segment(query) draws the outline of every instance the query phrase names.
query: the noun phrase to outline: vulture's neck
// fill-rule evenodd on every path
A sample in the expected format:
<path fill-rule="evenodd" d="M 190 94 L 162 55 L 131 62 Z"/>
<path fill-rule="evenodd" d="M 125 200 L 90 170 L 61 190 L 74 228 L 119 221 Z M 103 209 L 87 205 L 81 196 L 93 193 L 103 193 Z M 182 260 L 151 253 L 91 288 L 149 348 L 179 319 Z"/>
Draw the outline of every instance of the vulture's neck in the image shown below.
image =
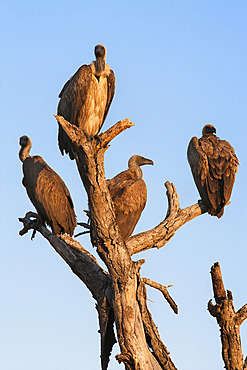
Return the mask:
<path fill-rule="evenodd" d="M 25 147 L 21 147 L 20 151 L 19 152 L 19 157 L 22 162 L 24 162 L 24 161 L 28 156 L 29 158 L 29 152 L 31 148 L 31 144 L 27 144 Z"/>
<path fill-rule="evenodd" d="M 136 162 L 135 160 L 130 160 L 129 163 L 129 169 L 134 171 L 136 175 L 136 178 L 137 180 L 142 179 L 143 173 L 140 167 Z"/>
<path fill-rule="evenodd" d="M 215 137 L 217 136 L 213 133 L 206 133 L 208 134 L 204 134 L 203 137 L 207 138 L 211 137 Z"/>
<path fill-rule="evenodd" d="M 102 57 L 98 57 L 96 60 L 95 64 L 96 70 L 96 75 L 101 75 L 103 71 L 104 73 L 105 69 L 105 59 Z"/>

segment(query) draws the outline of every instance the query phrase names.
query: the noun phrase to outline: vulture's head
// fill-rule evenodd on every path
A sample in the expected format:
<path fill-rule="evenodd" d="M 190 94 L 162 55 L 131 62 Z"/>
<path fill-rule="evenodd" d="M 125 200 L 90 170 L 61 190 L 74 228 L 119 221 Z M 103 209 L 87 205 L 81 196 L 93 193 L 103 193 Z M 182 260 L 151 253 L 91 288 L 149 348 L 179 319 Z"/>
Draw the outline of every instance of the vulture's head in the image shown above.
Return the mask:
<path fill-rule="evenodd" d="M 206 124 L 203 128 L 202 131 L 202 135 L 205 135 L 212 134 L 216 133 L 216 130 L 214 126 L 210 124 Z"/>
<path fill-rule="evenodd" d="M 106 49 L 103 45 L 99 44 L 100 45 L 96 45 L 95 48 L 95 53 L 96 59 L 100 58 L 105 60 L 106 58 Z"/>
<path fill-rule="evenodd" d="M 152 160 L 146 158 L 139 155 L 134 155 L 129 159 L 128 164 L 129 168 L 135 167 L 136 166 L 140 166 L 148 164 L 152 165 L 154 164 Z"/>
<path fill-rule="evenodd" d="M 19 140 L 19 143 L 22 148 L 27 147 L 25 146 L 30 146 L 31 148 L 31 141 L 29 137 L 25 135 L 23 136 L 21 136 Z"/>
<path fill-rule="evenodd" d="M 21 147 L 21 148 L 19 152 L 19 157 L 22 162 L 28 157 L 30 149 L 31 149 L 32 144 L 30 138 L 27 136 L 25 135 L 21 137 L 20 136 L 19 143 Z"/>

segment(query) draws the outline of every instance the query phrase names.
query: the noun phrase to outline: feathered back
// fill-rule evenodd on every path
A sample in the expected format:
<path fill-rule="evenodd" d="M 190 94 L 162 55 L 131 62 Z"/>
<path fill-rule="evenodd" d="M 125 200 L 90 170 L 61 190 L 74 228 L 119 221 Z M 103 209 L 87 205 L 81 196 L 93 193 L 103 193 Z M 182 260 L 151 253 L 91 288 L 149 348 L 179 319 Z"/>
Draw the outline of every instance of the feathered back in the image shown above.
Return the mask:
<path fill-rule="evenodd" d="M 76 218 L 72 200 L 69 192 L 65 184 L 58 174 L 50 168 L 42 158 L 38 156 L 28 156 L 23 163 L 23 184 L 31 201 L 36 209 L 42 220 L 50 226 L 55 234 L 61 234 L 66 233 L 72 236 L 76 225 Z"/>
<path fill-rule="evenodd" d="M 61 115 L 72 124 L 77 125 L 81 109 L 87 98 L 87 95 L 89 91 L 89 85 L 91 81 L 92 77 L 92 73 L 90 65 L 82 65 L 71 78 L 67 81 L 59 94 L 60 99 L 57 110 L 58 115 Z"/>
<path fill-rule="evenodd" d="M 209 214 L 219 217 L 223 216 L 224 208 L 230 198 L 235 179 L 235 175 L 239 163 L 233 147 L 226 140 L 221 140 L 213 134 L 204 134 L 199 140 L 195 137 L 192 138 L 189 144 L 187 153 L 188 159 L 196 185 L 203 202 L 207 205 Z"/>
<path fill-rule="evenodd" d="M 86 101 L 90 83 L 92 78 L 92 73 L 91 69 L 89 65 L 82 65 L 77 71 L 71 78 L 67 81 L 59 94 L 60 99 L 57 110 L 57 114 L 64 117 L 68 121 L 73 124 L 79 127 L 80 115 L 82 112 L 82 108 Z M 61 126 L 59 124 L 58 139 L 59 149 L 63 155 L 63 151 L 70 154 L 70 158 L 74 159 L 67 135 Z"/>
<path fill-rule="evenodd" d="M 107 180 L 107 184 L 114 204 L 115 213 L 122 237 L 125 239 L 129 237 L 132 233 L 138 221 L 145 206 L 147 198 L 147 191 L 145 183 L 143 179 L 137 179 L 135 171 L 130 169 L 128 169 L 120 173 L 110 180 Z"/>

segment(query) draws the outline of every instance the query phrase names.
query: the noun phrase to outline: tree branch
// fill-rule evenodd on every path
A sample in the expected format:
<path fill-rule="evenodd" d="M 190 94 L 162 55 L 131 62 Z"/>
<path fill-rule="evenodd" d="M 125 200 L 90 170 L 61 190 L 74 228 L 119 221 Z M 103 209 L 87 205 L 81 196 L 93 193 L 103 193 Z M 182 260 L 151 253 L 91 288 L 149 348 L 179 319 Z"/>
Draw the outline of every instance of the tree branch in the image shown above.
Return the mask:
<path fill-rule="evenodd" d="M 143 323 L 147 342 L 149 347 L 153 350 L 153 354 L 159 363 L 162 369 L 171 370 L 177 370 L 169 355 L 169 352 L 166 347 L 161 340 L 159 335 L 158 330 L 147 307 L 147 297 L 145 285 L 144 280 L 138 277 L 139 282 L 137 292 L 137 297 L 139 304 Z"/>
<path fill-rule="evenodd" d="M 170 295 L 167 289 L 167 288 L 172 286 L 173 285 L 168 285 L 170 286 L 166 287 L 158 283 L 153 281 L 153 280 L 146 278 L 142 278 L 142 281 L 146 284 L 152 287 L 161 291 L 164 297 L 167 301 L 171 307 L 174 312 L 174 313 L 178 314 L 178 307 L 175 302 Z"/>
<path fill-rule="evenodd" d="M 214 297 L 217 304 L 220 304 L 222 301 L 227 299 L 227 295 L 223 284 L 222 276 L 220 266 L 218 262 L 216 262 L 211 268 L 211 274 L 213 289 L 214 293 Z"/>
<path fill-rule="evenodd" d="M 101 340 L 101 364 L 102 370 L 106 370 L 109 362 L 112 349 L 115 343 L 117 343 L 115 336 L 113 327 L 114 323 L 114 312 L 110 306 L 106 297 L 105 298 L 101 305 L 97 304 L 96 303 L 96 308 L 98 312 L 100 330 Z"/>
<path fill-rule="evenodd" d="M 242 308 L 237 311 L 235 319 L 237 325 L 241 325 L 244 320 L 247 319 L 247 304 L 245 304 Z"/>
<path fill-rule="evenodd" d="M 32 212 L 28 212 L 24 218 L 18 219 L 23 223 L 24 227 L 20 232 L 20 236 L 28 232 L 28 230 L 33 229 L 41 233 L 48 241 L 58 254 L 62 257 L 72 270 L 87 287 L 91 292 L 93 297 L 97 302 L 96 307 L 98 312 L 101 340 L 101 360 L 102 370 L 106 370 L 108 366 L 109 361 L 112 348 L 116 341 L 113 329 L 114 317 L 114 313 L 107 300 L 106 295 L 110 285 L 111 285 L 109 276 L 99 265 L 95 257 L 88 252 L 80 243 L 68 235 L 63 235 L 57 236 L 49 231 L 46 227 L 39 222 L 32 220 L 38 215 Z"/>
<path fill-rule="evenodd" d="M 39 223 L 35 223 L 30 217 L 34 217 L 34 212 L 28 212 L 24 218 L 20 219 L 24 226 L 26 232 L 31 229 L 34 229 L 41 233 L 55 250 L 64 260 L 68 264 L 72 270 L 85 284 L 97 301 L 102 301 L 105 296 L 105 291 L 109 283 L 109 279 L 107 274 L 99 265 L 96 259 L 84 248 L 76 241 L 68 235 L 57 236 L 51 232 L 43 225 Z"/>
<path fill-rule="evenodd" d="M 168 181 L 166 181 L 165 186 L 167 190 L 166 193 L 168 200 L 168 207 L 167 214 L 165 218 L 166 221 L 169 218 L 174 218 L 179 211 L 180 210 L 179 201 L 178 195 L 175 187 L 173 183 L 171 183 Z"/>
<path fill-rule="evenodd" d="M 91 139 L 94 147 L 95 153 L 101 148 L 107 148 L 108 144 L 119 134 L 125 130 L 133 126 L 135 123 L 130 122 L 128 118 L 119 121 L 105 132 L 104 132 L 99 135 L 100 139 L 100 144 L 96 136 Z M 88 139 L 84 132 L 76 126 L 65 120 L 63 116 L 55 115 L 54 116 L 58 122 L 63 128 L 66 132 L 71 140 L 76 146 L 75 151 L 79 147 L 86 143 Z"/>
<path fill-rule="evenodd" d="M 116 137 L 119 134 L 128 128 L 132 127 L 135 124 L 129 121 L 129 118 L 126 119 L 122 120 L 117 122 L 115 125 L 110 128 L 105 132 L 101 133 L 99 136 L 101 140 L 101 145 L 102 147 L 106 147 L 112 139 Z"/>
<path fill-rule="evenodd" d="M 228 290 L 226 294 L 223 282 L 219 263 L 217 261 L 211 268 L 211 274 L 214 294 L 216 305 L 213 305 L 211 299 L 208 304 L 208 309 L 211 315 L 216 318 L 220 327 L 222 346 L 222 356 L 227 370 L 241 370 L 245 368 L 246 364 L 243 360 L 243 356 L 241 348 L 241 341 L 239 331 L 240 324 L 247 318 L 247 305 L 243 306 L 236 314 L 235 312 L 232 293 Z"/>
<path fill-rule="evenodd" d="M 177 230 L 186 223 L 196 217 L 206 212 L 207 212 L 207 207 L 201 202 L 181 210 L 179 206 L 179 201 L 175 186 L 171 183 L 168 180 L 165 184 L 167 190 L 168 204 L 168 210 L 166 218 L 157 226 L 152 229 L 145 232 L 140 233 L 131 237 L 127 241 L 127 246 L 131 254 L 132 255 L 139 252 L 147 250 L 151 248 L 160 248 L 164 246 L 174 235 Z"/>

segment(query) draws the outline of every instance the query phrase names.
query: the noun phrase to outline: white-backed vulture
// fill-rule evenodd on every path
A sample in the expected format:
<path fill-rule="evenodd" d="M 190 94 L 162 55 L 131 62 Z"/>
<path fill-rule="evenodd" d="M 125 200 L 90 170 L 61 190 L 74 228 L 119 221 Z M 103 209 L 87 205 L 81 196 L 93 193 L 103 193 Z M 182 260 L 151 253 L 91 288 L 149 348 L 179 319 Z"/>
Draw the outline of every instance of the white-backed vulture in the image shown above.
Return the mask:
<path fill-rule="evenodd" d="M 113 178 L 106 181 L 113 201 L 117 221 L 121 234 L 124 239 L 128 238 L 132 233 L 138 221 L 145 206 L 147 198 L 147 191 L 145 183 L 142 177 L 142 171 L 140 166 L 147 164 L 153 164 L 153 161 L 138 155 L 133 155 L 128 162 L 128 169 L 120 173 Z"/>
<path fill-rule="evenodd" d="M 115 92 L 115 78 L 114 73 L 106 62 L 106 48 L 102 45 L 97 45 L 95 48 L 96 61 L 94 61 L 89 65 L 82 65 L 77 71 L 65 84 L 59 95 L 60 99 L 57 110 L 57 114 L 63 117 L 72 124 L 77 126 L 85 132 L 91 137 L 98 134 L 105 120 Z M 75 159 L 66 134 L 59 124 L 58 140 L 61 153 L 69 153 L 71 159 Z"/>
<path fill-rule="evenodd" d="M 29 154 L 32 144 L 30 139 L 26 136 L 22 136 L 20 139 L 21 148 L 18 156 L 23 163 L 23 174 L 24 176 L 22 182 L 30 199 L 37 211 L 43 223 L 47 223 L 56 235 L 66 233 L 72 236 L 76 225 L 76 218 L 73 203 L 68 189 L 63 181 L 58 174 L 49 167 L 42 157 L 38 156 L 30 156 Z"/>
<path fill-rule="evenodd" d="M 235 179 L 235 175 L 239 162 L 234 150 L 232 146 L 227 141 L 219 139 L 216 135 L 216 130 L 214 126 L 210 124 L 208 124 L 203 127 L 202 134 L 203 135 L 199 140 L 196 136 L 192 138 L 189 144 L 187 152 L 188 161 L 190 165 L 194 180 L 203 202 L 208 208 L 208 213 L 219 218 L 223 215 L 225 206 L 230 198 Z"/>

